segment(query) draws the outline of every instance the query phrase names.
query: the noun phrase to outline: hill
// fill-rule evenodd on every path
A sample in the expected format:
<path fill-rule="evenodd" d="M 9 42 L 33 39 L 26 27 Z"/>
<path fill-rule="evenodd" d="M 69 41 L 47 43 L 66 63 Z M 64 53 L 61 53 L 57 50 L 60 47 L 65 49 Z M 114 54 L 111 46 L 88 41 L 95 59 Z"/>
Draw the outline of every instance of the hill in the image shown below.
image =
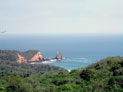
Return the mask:
<path fill-rule="evenodd" d="M 17 53 L 21 53 L 19 51 L 15 50 L 0 50 L 0 60 L 4 60 L 17 61 L 18 58 Z"/>
<path fill-rule="evenodd" d="M 6 67 L 0 69 L 0 90 L 3 92 L 123 92 L 123 57 L 109 57 L 107 58 L 102 60 L 85 68 L 73 70 L 70 73 L 62 71 L 63 72 L 45 72 L 44 74 L 36 73 L 29 75 L 29 71 L 24 69 L 25 70 L 27 74 L 23 75 L 19 70 L 16 70 L 16 72 L 12 72 L 12 74 L 9 74 L 5 72 Z M 10 69 L 15 70 L 14 66 L 10 65 L 7 66 L 9 67 L 13 67 Z M 5 73 L 5 77 L 4 75 Z"/>
<path fill-rule="evenodd" d="M 7 60 L 21 62 L 19 63 L 26 62 L 31 62 L 31 59 L 34 58 L 34 61 L 38 61 L 39 57 L 41 59 L 45 58 L 41 55 L 40 51 L 36 50 L 30 50 L 22 52 L 15 50 L 0 50 L 0 60 Z M 39 55 L 36 54 L 39 53 Z"/>

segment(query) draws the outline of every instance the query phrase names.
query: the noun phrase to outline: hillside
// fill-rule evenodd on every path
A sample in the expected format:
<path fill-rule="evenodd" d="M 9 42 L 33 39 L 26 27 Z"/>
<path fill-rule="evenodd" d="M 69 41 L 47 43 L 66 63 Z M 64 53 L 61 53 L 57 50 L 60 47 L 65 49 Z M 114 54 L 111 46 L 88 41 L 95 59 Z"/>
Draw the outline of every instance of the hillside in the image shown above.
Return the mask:
<path fill-rule="evenodd" d="M 27 61 L 31 60 L 31 58 L 35 56 L 38 52 L 41 52 L 37 50 L 30 50 L 22 52 L 15 50 L 0 50 L 0 60 L 7 60 L 14 61 L 18 61 L 19 58 L 18 55 L 25 59 L 25 61 L 29 62 Z M 38 58 L 38 57 L 37 56 L 37 58 Z"/>
<path fill-rule="evenodd" d="M 62 71 L 63 72 L 46 72 L 43 74 L 38 73 L 34 73 L 31 75 L 29 75 L 30 72 L 26 68 L 22 71 L 27 71 L 26 74 L 22 75 L 24 74 L 18 70 L 14 71 L 17 68 L 14 68 L 15 64 L 14 66 L 10 65 L 7 66 L 14 70 L 9 73 L 6 72 L 6 67 L 0 69 L 0 90 L 3 92 L 123 92 L 123 57 L 109 57 L 107 58 L 102 60 L 85 68 L 74 70 L 73 69 L 70 73 Z M 34 70 L 37 71 L 38 67 Z M 9 63 L 11 62 L 6 62 Z M 24 65 L 26 66 L 25 63 Z M 28 67 L 30 67 L 29 65 Z M 11 73 L 13 74 L 10 74 Z"/>
<path fill-rule="evenodd" d="M 26 57 L 29 58 L 29 54 L 30 55 L 37 53 L 37 51 L 31 50 L 25 52 L 21 52 L 13 50 L 0 50 L 0 76 L 11 76 L 15 75 L 16 76 L 20 76 L 22 77 L 27 75 L 29 76 L 35 74 L 33 75 L 37 74 L 41 74 L 45 72 L 59 72 L 63 71 L 66 72 L 68 71 L 62 68 L 50 65 L 42 64 L 38 64 L 34 65 L 27 63 L 18 63 L 17 61 L 18 57 L 17 54 L 20 53 L 18 54 L 22 54 Z"/>
<path fill-rule="evenodd" d="M 20 52 L 16 50 L 0 50 L 0 60 L 5 60 L 16 61 L 18 58 L 17 53 L 21 54 L 20 53 Z"/>

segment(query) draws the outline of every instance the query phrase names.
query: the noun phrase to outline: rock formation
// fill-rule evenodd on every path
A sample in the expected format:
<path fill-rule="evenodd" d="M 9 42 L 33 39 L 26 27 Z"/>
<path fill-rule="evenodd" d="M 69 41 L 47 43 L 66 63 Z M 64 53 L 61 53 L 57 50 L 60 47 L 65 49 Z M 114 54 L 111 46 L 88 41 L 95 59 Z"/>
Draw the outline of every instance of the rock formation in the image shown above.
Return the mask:
<path fill-rule="evenodd" d="M 62 56 L 60 52 L 58 51 L 56 55 L 56 59 L 59 60 L 63 59 L 62 58 Z"/>
<path fill-rule="evenodd" d="M 24 57 L 19 54 L 17 54 L 18 58 L 17 62 L 21 63 L 25 62 L 23 63 L 27 62 L 27 61 Z"/>
<path fill-rule="evenodd" d="M 29 63 L 34 62 L 39 62 L 37 61 L 43 62 L 47 61 L 60 60 L 62 59 L 62 56 L 60 52 L 58 51 L 56 55 L 56 58 L 45 58 L 39 51 L 29 50 L 30 51 L 23 52 L 16 54 L 18 57 L 17 62 L 21 63 L 25 62 Z"/>
<path fill-rule="evenodd" d="M 44 61 L 45 59 L 43 55 L 42 56 L 40 52 L 38 52 L 28 61 L 31 62 L 40 61 Z"/>

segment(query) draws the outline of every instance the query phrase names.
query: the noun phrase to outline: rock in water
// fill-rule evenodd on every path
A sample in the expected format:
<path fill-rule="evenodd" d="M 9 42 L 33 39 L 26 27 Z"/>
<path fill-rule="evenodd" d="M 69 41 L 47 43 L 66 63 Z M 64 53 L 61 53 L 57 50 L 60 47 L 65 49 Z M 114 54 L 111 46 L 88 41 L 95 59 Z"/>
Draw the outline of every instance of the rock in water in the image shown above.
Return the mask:
<path fill-rule="evenodd" d="M 56 59 L 58 60 L 62 60 L 62 56 L 60 52 L 58 51 L 56 55 Z"/>

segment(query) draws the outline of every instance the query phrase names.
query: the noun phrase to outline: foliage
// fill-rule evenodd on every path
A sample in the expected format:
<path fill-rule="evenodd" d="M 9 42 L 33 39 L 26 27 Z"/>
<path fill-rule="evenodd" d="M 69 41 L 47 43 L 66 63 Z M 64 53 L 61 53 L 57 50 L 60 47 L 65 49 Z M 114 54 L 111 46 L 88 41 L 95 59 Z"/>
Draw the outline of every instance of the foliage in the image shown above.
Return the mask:
<path fill-rule="evenodd" d="M 12 63 L 10 60 L 0 60 L 0 92 L 123 92 L 123 57 L 109 57 L 107 58 L 102 60 L 85 68 L 73 70 L 69 73 L 65 70 L 61 68 L 51 66 L 47 65 L 33 65 L 27 64 L 25 63 L 19 64 L 13 61 Z"/>
<path fill-rule="evenodd" d="M 93 79 L 93 74 L 95 74 L 91 71 L 93 70 L 87 69 L 83 70 L 80 74 L 80 77 L 83 79 L 89 81 L 92 77 Z"/>

